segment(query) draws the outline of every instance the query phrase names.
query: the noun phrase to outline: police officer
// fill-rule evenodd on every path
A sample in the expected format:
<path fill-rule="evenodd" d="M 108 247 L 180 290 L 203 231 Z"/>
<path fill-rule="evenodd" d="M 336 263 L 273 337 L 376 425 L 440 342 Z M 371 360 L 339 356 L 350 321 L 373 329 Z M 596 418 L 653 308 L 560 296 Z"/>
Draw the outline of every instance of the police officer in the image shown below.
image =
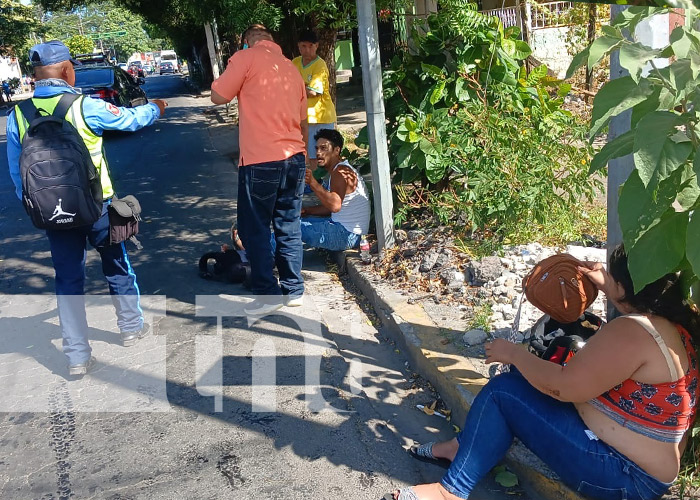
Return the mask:
<path fill-rule="evenodd" d="M 144 323 L 136 277 L 123 243 L 111 245 L 109 241 L 109 224 L 107 208 L 114 194 L 103 147 L 102 134 L 104 130 L 134 131 L 150 125 L 163 115 L 167 102 L 155 99 L 146 105 L 129 109 L 115 106 L 100 100 L 81 96 L 68 109 L 65 119 L 75 127 L 88 149 L 101 179 L 104 203 L 101 217 L 92 225 L 66 230 L 47 230 L 55 274 L 56 295 L 63 340 L 63 352 L 68 357 L 68 373 L 73 376 L 83 376 L 96 364 L 89 343 L 84 297 L 85 265 L 87 242 L 97 249 L 102 261 L 102 267 L 115 306 L 122 345 L 131 346 L 148 333 L 149 326 Z M 35 73 L 36 85 L 33 102 L 37 109 L 51 113 L 64 93 L 80 93 L 71 86 L 75 84 L 74 64 L 81 64 L 70 57 L 69 49 L 58 40 L 36 45 L 30 49 L 29 57 Z M 7 118 L 7 150 L 10 173 L 18 198 L 22 199 L 22 189 L 19 160 L 24 136 L 29 121 L 16 106 Z"/>

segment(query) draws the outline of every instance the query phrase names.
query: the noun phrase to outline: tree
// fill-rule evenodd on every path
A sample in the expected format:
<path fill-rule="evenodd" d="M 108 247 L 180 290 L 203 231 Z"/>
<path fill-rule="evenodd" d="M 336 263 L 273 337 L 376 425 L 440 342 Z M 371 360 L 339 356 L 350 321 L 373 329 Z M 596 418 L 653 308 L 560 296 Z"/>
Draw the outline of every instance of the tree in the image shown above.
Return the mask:
<path fill-rule="evenodd" d="M 85 54 L 89 54 L 93 52 L 94 48 L 94 44 L 91 39 L 84 35 L 75 35 L 63 41 L 69 49 L 72 55 Z"/>
<path fill-rule="evenodd" d="M 0 54 L 5 55 L 11 54 L 16 55 L 22 47 L 26 46 L 32 34 L 38 31 L 40 26 L 39 22 L 34 19 L 31 7 L 23 5 L 20 2 L 12 0 L 0 0 Z"/>

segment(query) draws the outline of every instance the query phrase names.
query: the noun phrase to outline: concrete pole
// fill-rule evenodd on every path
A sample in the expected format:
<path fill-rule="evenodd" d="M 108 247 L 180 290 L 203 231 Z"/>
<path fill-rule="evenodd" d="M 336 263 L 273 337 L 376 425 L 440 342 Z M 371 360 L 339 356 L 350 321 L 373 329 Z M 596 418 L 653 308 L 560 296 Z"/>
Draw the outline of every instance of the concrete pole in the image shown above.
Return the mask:
<path fill-rule="evenodd" d="M 363 92 L 366 109 L 371 167 L 376 229 L 379 249 L 380 253 L 394 246 L 393 221 L 393 205 L 386 132 L 381 68 L 375 0 L 357 0 L 358 29 L 363 81 Z"/>
<path fill-rule="evenodd" d="M 610 160 L 608 164 L 607 197 L 607 249 L 608 261 L 613 250 L 623 241 L 618 214 L 619 191 L 635 167 L 632 154 L 626 156 Z M 636 29 L 634 38 L 639 42 L 652 48 L 658 48 L 665 47 L 669 42 L 669 27 L 668 14 L 656 16 L 639 24 Z M 608 136 L 608 142 L 630 130 L 632 110 L 628 110 L 611 119 Z M 615 51 L 611 56 L 610 65 L 610 80 L 623 77 L 629 74 L 619 63 L 619 51 Z M 628 7 L 619 5 L 611 5 L 611 20 Z M 608 319 L 612 319 L 615 315 L 615 310 L 610 301 L 608 301 Z M 658 67 L 663 67 L 669 64 L 667 59 L 657 60 L 653 63 Z M 644 69 L 643 74 L 648 74 L 650 64 Z"/>
<path fill-rule="evenodd" d="M 210 23 L 207 23 L 204 25 L 207 42 L 207 46 L 209 54 L 212 70 L 213 79 L 216 80 L 220 75 L 220 70 L 219 65 L 217 59 L 217 54 L 214 41 L 212 28 Z"/>

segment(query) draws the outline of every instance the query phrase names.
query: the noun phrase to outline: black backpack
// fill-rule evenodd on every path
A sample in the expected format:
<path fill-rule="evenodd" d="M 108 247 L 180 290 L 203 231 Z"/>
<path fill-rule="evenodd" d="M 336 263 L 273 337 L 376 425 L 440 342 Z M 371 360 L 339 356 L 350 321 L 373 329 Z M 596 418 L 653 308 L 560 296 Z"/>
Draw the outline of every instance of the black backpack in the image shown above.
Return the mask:
<path fill-rule="evenodd" d="M 18 105 L 29 124 L 24 136 L 20 158 L 20 171 L 22 183 L 23 204 L 34 225 L 40 229 L 62 230 L 93 224 L 101 215 L 103 202 L 101 180 L 88 149 L 76 128 L 67 121 L 65 117 L 72 104 L 82 96 L 64 92 L 52 114 L 37 109 L 31 99 Z"/>
<path fill-rule="evenodd" d="M 545 314 L 532 327 L 525 335 L 525 339 L 530 351 L 542 358 L 563 365 L 581 348 L 585 345 L 586 341 L 600 329 L 605 323 L 604 319 L 586 310 L 583 315 L 573 322 L 569 323 L 562 323 Z"/>
<path fill-rule="evenodd" d="M 232 283 L 243 283 L 245 287 L 249 287 L 251 269 L 245 251 L 241 250 L 228 249 L 224 252 L 209 252 L 203 255 L 199 261 L 199 265 L 200 277 L 210 280 L 214 280 Z M 213 266 L 210 266 L 210 260 L 214 261 Z"/>

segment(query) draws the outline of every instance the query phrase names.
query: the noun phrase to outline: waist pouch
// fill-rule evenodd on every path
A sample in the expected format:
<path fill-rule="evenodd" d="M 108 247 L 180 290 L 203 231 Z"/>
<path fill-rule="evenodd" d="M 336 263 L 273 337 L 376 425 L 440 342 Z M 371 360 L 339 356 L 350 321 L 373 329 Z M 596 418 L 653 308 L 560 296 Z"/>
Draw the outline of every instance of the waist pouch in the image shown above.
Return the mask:
<path fill-rule="evenodd" d="M 108 212 L 110 228 L 110 244 L 117 244 L 128 240 L 132 240 L 140 250 L 142 248 L 135 235 L 139 233 L 139 222 L 141 219 L 141 206 L 137 199 L 132 195 L 128 195 L 123 198 L 118 199 L 114 197 L 111 203 L 108 207 Z"/>

